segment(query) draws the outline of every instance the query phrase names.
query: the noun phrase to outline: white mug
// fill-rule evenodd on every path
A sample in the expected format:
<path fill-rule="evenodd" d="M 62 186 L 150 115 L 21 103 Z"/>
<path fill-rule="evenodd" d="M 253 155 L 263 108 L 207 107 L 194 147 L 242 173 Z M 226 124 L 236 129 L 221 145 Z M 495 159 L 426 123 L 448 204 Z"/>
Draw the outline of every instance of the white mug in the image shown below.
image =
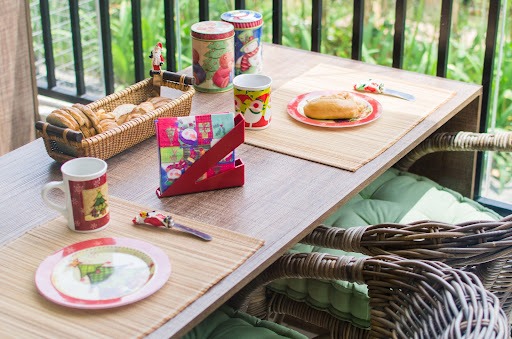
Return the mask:
<path fill-rule="evenodd" d="M 69 228 L 74 231 L 83 233 L 98 231 L 104 228 L 108 225 L 110 218 L 107 180 L 106 175 L 107 167 L 107 163 L 101 159 L 89 157 L 71 159 L 61 166 L 61 170 L 63 177 L 63 181 L 56 181 L 50 182 L 44 185 L 41 192 L 44 202 L 51 208 L 55 209 L 63 214 L 67 219 Z M 48 194 L 51 189 L 59 189 L 63 191 L 65 196 L 65 205 L 60 205 L 49 199 Z"/>

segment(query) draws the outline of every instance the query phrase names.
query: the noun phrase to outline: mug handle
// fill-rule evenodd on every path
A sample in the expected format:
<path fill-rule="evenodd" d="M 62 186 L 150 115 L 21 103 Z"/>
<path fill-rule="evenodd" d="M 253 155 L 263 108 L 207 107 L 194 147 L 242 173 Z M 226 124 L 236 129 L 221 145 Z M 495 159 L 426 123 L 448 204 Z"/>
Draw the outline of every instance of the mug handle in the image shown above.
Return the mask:
<path fill-rule="evenodd" d="M 66 215 L 67 210 L 65 206 L 60 205 L 52 201 L 48 198 L 48 192 L 53 189 L 59 189 L 63 191 L 65 186 L 63 181 L 54 181 L 48 183 L 44 185 L 41 193 L 43 201 L 50 207 L 57 210 L 58 211 L 65 215 Z"/>

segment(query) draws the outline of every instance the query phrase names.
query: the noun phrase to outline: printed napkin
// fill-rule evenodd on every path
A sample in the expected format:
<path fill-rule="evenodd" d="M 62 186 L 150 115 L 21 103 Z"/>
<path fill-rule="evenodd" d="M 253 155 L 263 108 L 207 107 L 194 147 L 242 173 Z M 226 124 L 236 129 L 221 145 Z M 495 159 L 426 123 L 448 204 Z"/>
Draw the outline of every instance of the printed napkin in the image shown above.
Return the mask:
<path fill-rule="evenodd" d="M 156 133 L 159 150 L 160 174 L 160 191 L 163 192 L 168 188 L 191 166 L 203 155 L 207 155 L 207 151 L 220 139 L 234 128 L 234 113 L 219 113 L 214 114 L 180 117 L 161 118 L 155 121 L 156 127 Z M 202 180 L 235 167 L 235 156 L 233 151 L 211 168 L 206 171 L 198 180 Z"/>

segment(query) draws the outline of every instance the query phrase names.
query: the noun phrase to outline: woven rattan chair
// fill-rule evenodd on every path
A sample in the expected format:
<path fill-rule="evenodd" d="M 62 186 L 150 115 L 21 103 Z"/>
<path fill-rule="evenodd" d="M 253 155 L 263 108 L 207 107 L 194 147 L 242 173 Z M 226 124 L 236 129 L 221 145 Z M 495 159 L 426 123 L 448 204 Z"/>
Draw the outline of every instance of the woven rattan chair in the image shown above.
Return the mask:
<path fill-rule="evenodd" d="M 408 260 L 394 256 L 384 256 L 360 258 L 313 253 L 285 254 L 242 290 L 230 303 L 239 308 L 246 308 L 249 299 L 252 303 L 250 311 L 260 317 L 266 317 L 273 313 L 291 315 L 321 327 L 329 329 L 331 338 L 509 338 L 508 322 L 496 296 L 486 290 L 474 274 L 453 268 L 440 262 L 416 260 Z M 284 296 L 270 292 L 267 299 L 258 306 L 251 297 L 254 291 L 274 280 L 283 278 L 298 278 L 335 279 L 367 284 L 370 298 L 371 318 L 371 326 L 369 330 L 361 329 L 332 317 L 327 313 L 309 308 L 304 303 L 292 301 Z"/>
<path fill-rule="evenodd" d="M 402 159 L 394 166 L 400 170 L 404 171 L 408 171 L 413 164 L 419 159 L 424 156 L 431 153 L 447 151 L 497 151 L 512 152 L 512 133 L 507 132 L 495 133 L 452 132 L 446 132 L 444 133 L 437 133 L 431 136 L 421 143 Z"/>
<path fill-rule="evenodd" d="M 512 308 L 512 215 L 497 221 L 470 221 L 458 224 L 449 224 L 432 221 L 420 221 L 404 225 L 387 223 L 365 227 L 357 227 L 342 229 L 321 226 L 300 242 L 318 246 L 339 249 L 350 252 L 362 253 L 370 256 L 393 254 L 413 259 L 421 259 L 442 261 L 453 267 L 460 268 L 474 272 L 482 280 L 484 287 L 496 295 L 507 315 L 511 316 Z M 512 151 L 512 133 L 481 133 L 457 132 L 435 134 L 427 139 L 394 166 L 402 171 L 408 171 L 415 161 L 430 153 L 445 151 Z"/>
<path fill-rule="evenodd" d="M 474 273 L 482 280 L 484 285 L 497 296 L 508 315 L 512 309 L 511 286 L 512 282 L 511 257 L 511 235 L 512 217 L 493 221 L 471 221 L 455 224 L 427 221 L 421 221 L 408 224 L 396 224 L 383 223 L 378 225 L 355 227 L 345 229 L 320 226 L 300 243 L 372 255 L 398 255 L 412 259 L 423 259 L 444 261 L 449 265 Z M 487 134 L 459 132 L 436 134 L 422 143 L 395 166 L 400 170 L 407 171 L 416 160 L 427 154 L 440 151 L 481 151 L 485 150 L 512 151 L 512 133 Z M 292 301 L 285 296 L 277 293 L 276 289 L 266 290 L 261 287 L 259 297 L 253 297 L 248 312 L 259 316 L 268 314 L 270 308 L 282 313 L 291 315 L 302 320 L 315 323 L 323 327 L 333 329 L 332 321 L 343 323 L 334 319 L 328 312 L 313 310 L 303 302 Z M 350 337 L 347 333 L 367 333 L 345 323 L 343 336 Z M 273 295 L 270 306 L 264 292 Z M 373 325 L 374 315 L 372 310 L 371 320 Z M 337 278 L 317 278 L 321 279 L 339 279 Z"/>
<path fill-rule="evenodd" d="M 396 255 L 412 259 L 436 260 L 444 262 L 450 266 L 458 268 L 475 273 L 482 282 L 484 287 L 496 295 L 506 314 L 510 314 L 512 307 L 512 215 L 498 221 L 474 221 L 454 225 L 430 221 L 421 221 L 408 224 L 382 224 L 344 229 L 334 227 L 320 226 L 300 242 L 307 244 L 353 252 L 362 253 L 370 256 L 381 255 Z"/>

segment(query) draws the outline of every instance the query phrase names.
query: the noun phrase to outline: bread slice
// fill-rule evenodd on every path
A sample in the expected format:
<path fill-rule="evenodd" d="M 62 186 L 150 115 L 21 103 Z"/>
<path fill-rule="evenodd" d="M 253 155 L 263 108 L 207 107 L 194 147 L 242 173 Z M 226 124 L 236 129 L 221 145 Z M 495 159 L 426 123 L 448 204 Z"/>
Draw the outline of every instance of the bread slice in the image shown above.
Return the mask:
<path fill-rule="evenodd" d="M 304 107 L 304 114 L 308 117 L 314 119 L 330 120 L 343 119 L 353 119 L 359 117 L 363 110 L 364 106 L 355 101 L 351 94 L 347 92 L 341 92 L 337 94 L 323 96 L 310 100 Z"/>

